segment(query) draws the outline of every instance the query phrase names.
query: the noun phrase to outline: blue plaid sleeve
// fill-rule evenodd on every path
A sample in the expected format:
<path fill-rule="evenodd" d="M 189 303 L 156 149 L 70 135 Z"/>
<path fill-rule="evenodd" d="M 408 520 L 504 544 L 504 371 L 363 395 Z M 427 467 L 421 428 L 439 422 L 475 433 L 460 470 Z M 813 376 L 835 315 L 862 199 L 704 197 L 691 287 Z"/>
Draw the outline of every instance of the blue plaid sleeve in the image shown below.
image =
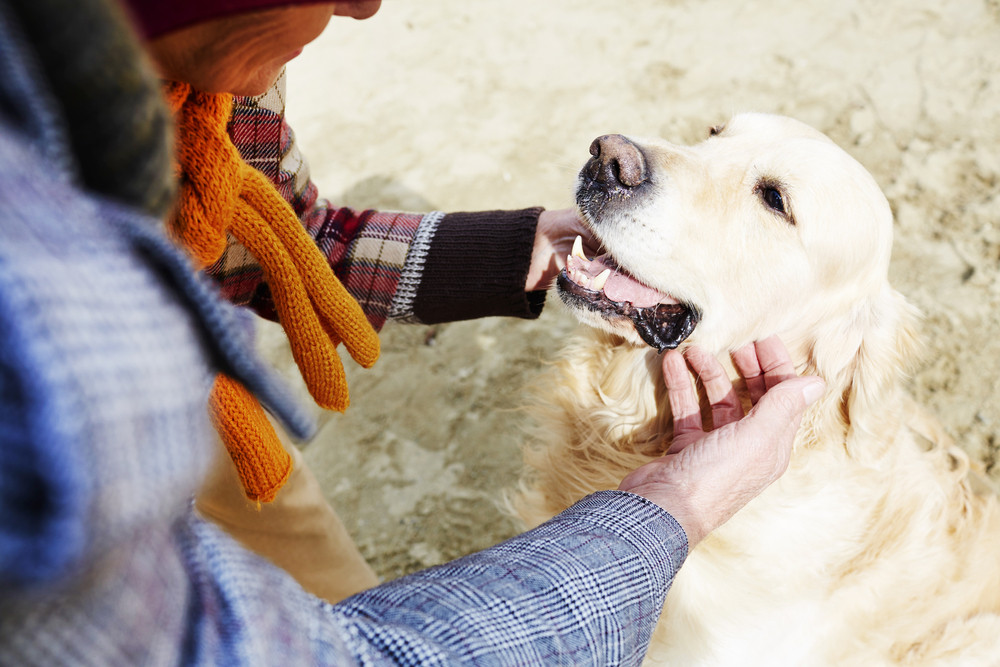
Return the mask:
<path fill-rule="evenodd" d="M 643 659 L 671 581 L 687 554 L 686 536 L 677 522 L 655 505 L 636 495 L 606 491 L 591 495 L 540 527 L 485 551 L 401 579 L 360 594 L 337 606 L 349 645 L 363 664 L 439 665 L 454 664 L 495 665 L 638 665 Z"/>

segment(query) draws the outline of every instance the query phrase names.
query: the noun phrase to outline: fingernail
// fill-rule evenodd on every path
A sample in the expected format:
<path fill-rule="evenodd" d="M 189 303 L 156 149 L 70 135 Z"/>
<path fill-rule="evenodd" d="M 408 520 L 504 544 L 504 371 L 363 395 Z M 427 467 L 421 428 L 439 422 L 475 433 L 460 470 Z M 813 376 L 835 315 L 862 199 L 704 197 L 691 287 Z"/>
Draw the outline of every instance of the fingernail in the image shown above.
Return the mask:
<path fill-rule="evenodd" d="M 810 378 L 809 382 L 804 385 L 802 389 L 803 396 L 808 406 L 811 405 L 817 401 L 822 396 L 825 391 L 825 384 L 823 380 L 817 377 Z"/>

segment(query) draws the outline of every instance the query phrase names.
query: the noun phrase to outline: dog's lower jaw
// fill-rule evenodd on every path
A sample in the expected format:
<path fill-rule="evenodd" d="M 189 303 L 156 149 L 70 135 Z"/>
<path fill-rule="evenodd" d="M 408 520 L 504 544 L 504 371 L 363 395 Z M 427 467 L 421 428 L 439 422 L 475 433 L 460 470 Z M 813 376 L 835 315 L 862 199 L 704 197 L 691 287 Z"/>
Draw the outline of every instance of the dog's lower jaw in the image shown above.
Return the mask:
<path fill-rule="evenodd" d="M 629 316 L 633 323 L 638 334 L 644 342 L 662 352 L 667 349 L 674 349 L 692 333 L 697 323 L 699 318 L 696 312 L 679 304 L 661 304 L 654 308 L 635 309 L 634 314 Z"/>
<path fill-rule="evenodd" d="M 580 286 L 568 277 L 564 269 L 557 278 L 557 290 L 562 301 L 577 313 L 578 318 L 588 324 L 616 333 L 620 333 L 630 328 L 641 341 L 660 352 L 677 347 L 693 332 L 700 318 L 700 314 L 695 308 L 679 303 L 662 303 L 647 307 L 638 307 L 629 302 L 613 303 L 606 299 L 598 300 L 600 293 Z"/>

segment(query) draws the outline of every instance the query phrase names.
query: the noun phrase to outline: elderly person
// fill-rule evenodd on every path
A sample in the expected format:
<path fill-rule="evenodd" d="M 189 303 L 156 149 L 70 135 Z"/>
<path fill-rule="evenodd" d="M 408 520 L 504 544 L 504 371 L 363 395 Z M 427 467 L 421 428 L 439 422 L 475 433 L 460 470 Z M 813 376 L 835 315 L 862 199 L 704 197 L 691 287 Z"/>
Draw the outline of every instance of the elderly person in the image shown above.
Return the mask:
<path fill-rule="evenodd" d="M 546 291 L 578 234 L 590 238 L 573 210 L 545 211 L 539 208 L 473 213 L 388 214 L 339 208 L 319 198 L 284 116 L 284 64 L 321 32 L 332 16 L 370 17 L 381 3 L 373 0 L 327 3 L 235 2 L 188 0 L 171 2 L 127 1 L 162 77 L 170 82 L 168 96 L 178 95 L 177 81 L 188 85 L 180 90 L 237 95 L 224 127 L 239 156 L 271 181 L 335 274 L 321 277 L 327 285 L 341 281 L 376 331 L 389 319 L 427 324 L 496 315 L 535 318 L 541 313 Z M 236 430 L 223 422 L 220 429 L 236 468 L 221 456 L 197 501 L 199 510 L 249 547 L 285 568 L 312 592 L 334 603 L 378 581 L 354 546 L 298 450 L 284 439 L 280 445 L 263 419 L 251 429 Z M 293 353 L 314 396 L 322 407 L 344 409 L 347 386 L 331 387 L 330 376 L 340 374 L 336 355 L 313 355 L 314 345 L 296 344 L 300 339 L 321 340 L 322 332 L 290 319 L 307 308 L 275 299 L 271 283 L 282 280 L 280 268 L 261 267 L 260 251 L 248 250 L 242 229 L 228 222 L 190 223 L 200 213 L 220 219 L 233 214 L 229 208 L 193 212 L 183 204 L 186 194 L 201 201 L 211 197 L 190 187 L 182 189 L 180 236 L 230 300 L 281 321 L 290 336 Z M 182 127 L 179 135 L 181 166 L 187 174 L 203 166 L 205 150 L 197 99 L 208 99 L 196 94 L 184 99 L 172 97 Z M 229 232 L 207 248 L 202 228 L 208 226 Z M 217 400 L 212 403 L 218 414 L 249 412 Z M 194 176 L 190 181 L 218 189 L 218 181 Z M 248 13 L 226 13 L 232 6 L 255 10 Z M 367 366 L 374 358 L 359 359 Z"/>
<path fill-rule="evenodd" d="M 233 161 L 215 132 L 187 144 L 220 152 L 203 164 L 180 148 L 174 168 L 167 129 L 176 122 L 179 135 L 217 126 L 191 119 L 227 122 L 227 106 L 182 86 L 168 87 L 166 103 L 126 18 L 110 0 L 0 0 L 0 255 L 0 620 L 0 664 L 455 664 L 465 662 L 500 664 L 639 664 L 672 579 L 690 547 L 782 473 L 802 411 L 821 389 L 816 379 L 795 378 L 776 341 L 760 342 L 747 372 L 768 388 L 749 415 L 704 434 L 694 426 L 677 435 L 671 454 L 634 472 L 618 490 L 594 494 L 533 531 L 466 558 L 371 589 L 334 606 L 319 601 L 280 569 L 251 553 L 197 513 L 190 502 L 209 467 L 213 446 L 205 403 L 212 396 L 216 427 L 243 436 L 240 412 L 265 404 L 294 435 L 305 436 L 310 426 L 251 354 L 243 314 L 219 299 L 193 271 L 219 250 L 219 229 L 239 234 L 250 252 L 276 237 L 275 248 L 320 273 L 260 178 Z M 323 283 L 303 288 L 332 309 L 315 308 L 326 333 L 364 361 L 371 360 L 373 337 L 343 293 Z M 235 222 L 200 228 L 198 200 L 184 190 L 220 173 Z M 688 424 L 697 407 L 682 360 L 673 352 L 663 361 L 672 407 Z M 296 302 L 295 288 L 265 259 L 278 311 Z M 166 240 L 165 217 L 172 237 L 188 249 L 184 257 Z M 712 386 L 711 395 L 726 395 L 725 386 Z M 335 382 L 327 398 L 341 397 Z"/>

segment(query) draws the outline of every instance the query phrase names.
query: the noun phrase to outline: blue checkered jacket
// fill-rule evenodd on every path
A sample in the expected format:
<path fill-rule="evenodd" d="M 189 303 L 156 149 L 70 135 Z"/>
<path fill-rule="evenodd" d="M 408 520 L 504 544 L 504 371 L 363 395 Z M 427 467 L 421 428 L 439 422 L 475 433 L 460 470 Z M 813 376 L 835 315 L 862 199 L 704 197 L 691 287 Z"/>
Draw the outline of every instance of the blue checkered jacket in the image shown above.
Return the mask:
<path fill-rule="evenodd" d="M 44 86 L 35 55 L 7 0 L 0 0 L 0 665 L 257 665 L 442 664 L 525 665 L 638 664 L 642 659 L 669 586 L 688 549 L 682 529 L 668 514 L 637 496 L 611 491 L 594 494 L 539 528 L 488 550 L 382 585 L 333 607 L 303 591 L 292 579 L 192 513 L 191 498 L 207 469 L 213 445 L 205 405 L 214 370 L 222 369 L 245 383 L 294 432 L 305 434 L 311 426 L 252 353 L 237 311 L 219 300 L 162 235 L 158 220 L 81 186 L 55 93 Z"/>

